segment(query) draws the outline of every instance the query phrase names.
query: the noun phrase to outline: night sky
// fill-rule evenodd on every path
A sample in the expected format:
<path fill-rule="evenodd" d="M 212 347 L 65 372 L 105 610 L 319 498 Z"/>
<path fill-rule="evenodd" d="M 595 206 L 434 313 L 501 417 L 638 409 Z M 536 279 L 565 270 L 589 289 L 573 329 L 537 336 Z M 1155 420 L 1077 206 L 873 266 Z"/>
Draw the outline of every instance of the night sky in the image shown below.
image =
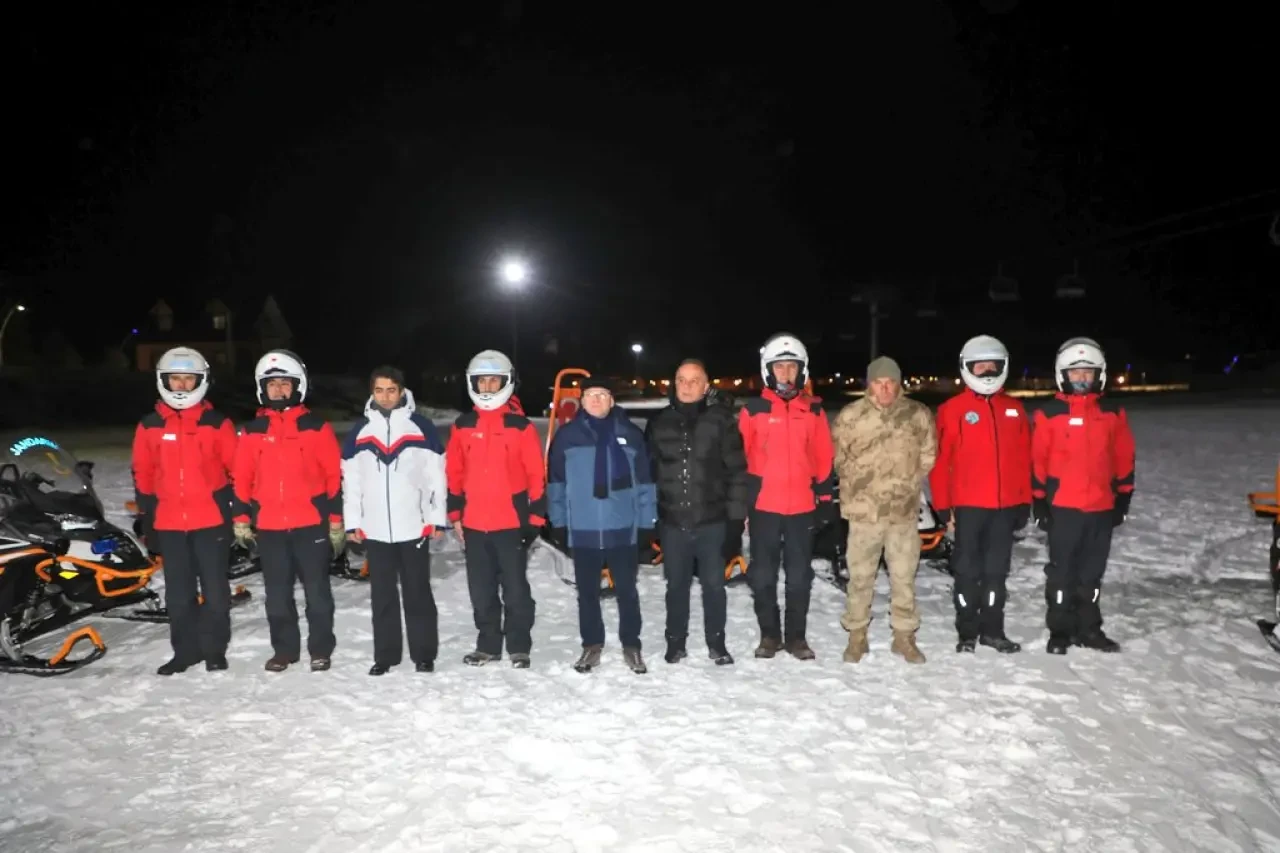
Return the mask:
<path fill-rule="evenodd" d="M 947 370 L 965 337 L 986 332 L 1005 338 L 1018 358 L 1045 368 L 1062 337 L 1092 333 L 1117 357 L 1154 364 L 1190 353 L 1211 366 L 1237 353 L 1280 348 L 1272 297 L 1280 256 L 1267 235 L 1280 201 L 1274 144 L 1275 76 L 1262 19 L 1217 19 L 1214 3 L 1186 15 L 1113 12 L 1111 4 L 893 0 L 817 15 L 777 5 L 518 3 L 418 4 L 202 3 L 174 9 L 28 4 L 4 12 L 6 215 L 0 246 L 6 298 L 29 302 L 27 335 L 56 325 L 91 362 L 142 322 L 157 297 L 192 315 L 215 294 L 250 316 L 274 293 L 313 369 L 340 371 L 394 358 L 412 369 L 455 366 L 480 347 L 511 348 L 511 302 L 495 275 L 500 257 L 518 251 L 531 262 L 535 278 L 520 304 L 520 360 L 629 371 L 632 340 L 646 343 L 646 364 L 667 373 L 681 355 L 702 355 L 720 372 L 752 372 L 759 343 L 780 328 L 809 340 L 816 370 L 860 370 L 867 360 L 867 311 L 849 296 L 873 284 L 891 300 L 881 346 L 911 370 Z M 1022 303 L 993 306 L 986 291 L 998 261 L 1022 285 Z M 1088 298 L 1055 302 L 1052 283 L 1078 263 Z"/>

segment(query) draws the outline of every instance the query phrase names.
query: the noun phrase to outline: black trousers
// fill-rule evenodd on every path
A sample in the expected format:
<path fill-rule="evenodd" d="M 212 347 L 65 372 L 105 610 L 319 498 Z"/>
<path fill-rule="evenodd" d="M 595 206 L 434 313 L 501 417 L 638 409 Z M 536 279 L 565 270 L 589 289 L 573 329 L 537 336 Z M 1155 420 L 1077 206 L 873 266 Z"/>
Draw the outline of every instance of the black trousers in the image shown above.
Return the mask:
<path fill-rule="evenodd" d="M 494 656 L 502 656 L 504 637 L 508 654 L 529 654 L 532 645 L 531 632 L 535 616 L 535 606 L 527 576 L 527 553 L 521 543 L 521 531 L 517 529 L 483 532 L 464 528 L 467 580 L 478 634 L 476 650 Z"/>
<path fill-rule="evenodd" d="M 584 646 L 605 644 L 605 632 L 600 596 L 602 571 L 608 566 L 612 578 L 619 617 L 619 638 L 623 647 L 641 649 L 642 614 L 637 584 L 639 552 L 633 544 L 621 547 L 606 549 L 574 548 L 573 557 L 579 616 L 580 635 Z"/>
<path fill-rule="evenodd" d="M 1111 511 L 1091 512 L 1055 507 L 1052 511 L 1048 540 L 1049 562 L 1045 568 L 1046 581 L 1045 594 L 1047 606 L 1046 623 L 1051 635 L 1066 637 L 1084 637 L 1101 631 L 1100 591 L 1110 551 L 1113 526 Z"/>
<path fill-rule="evenodd" d="M 726 597 L 724 571 L 726 522 L 716 522 L 690 530 L 663 524 L 660 533 L 667 584 L 666 599 L 666 639 L 683 640 L 687 637 L 690 614 L 690 592 L 695 569 L 700 582 L 705 636 L 708 644 L 718 648 L 723 644 L 726 624 Z"/>
<path fill-rule="evenodd" d="M 318 525 L 285 531 L 263 530 L 258 532 L 258 551 L 263 573 L 270 637 L 274 652 L 291 660 L 299 660 L 301 644 L 295 595 L 295 583 L 301 581 L 305 597 L 305 613 L 308 625 L 307 649 L 312 658 L 330 658 L 336 645 L 333 629 L 335 607 L 331 588 L 329 571 L 333 553 L 326 526 Z"/>
<path fill-rule="evenodd" d="M 190 665 L 210 657 L 225 656 L 230 640 L 230 585 L 228 577 L 231 537 L 229 528 L 223 525 L 188 532 L 163 530 L 154 532 L 163 560 L 165 583 L 165 601 L 169 616 L 170 639 L 175 660 Z M 203 605 L 198 602 L 201 595 L 204 599 Z"/>
<path fill-rule="evenodd" d="M 752 511 L 749 522 L 750 552 L 751 559 L 746 578 L 753 594 L 755 611 L 762 636 L 787 641 L 805 639 L 813 575 L 812 562 L 814 512 L 791 515 Z M 785 622 L 781 622 L 777 599 L 777 584 L 780 567 L 785 570 Z"/>
<path fill-rule="evenodd" d="M 407 633 L 410 659 L 415 663 L 434 662 L 438 649 L 438 612 L 431 585 L 430 568 L 430 538 L 397 543 L 366 540 L 371 597 L 371 608 L 375 663 L 390 667 L 401 663 L 404 645 L 401 622 L 401 592 L 403 596 L 404 627 Z"/>
<path fill-rule="evenodd" d="M 956 629 L 960 639 L 976 639 L 980 634 L 989 637 L 1003 637 L 1007 578 L 1010 572 L 1014 531 L 1020 511 L 1014 508 L 992 509 L 969 507 L 955 507 L 954 512 L 955 523 L 954 548 L 951 563 L 954 580 L 953 593 L 956 615 Z"/>

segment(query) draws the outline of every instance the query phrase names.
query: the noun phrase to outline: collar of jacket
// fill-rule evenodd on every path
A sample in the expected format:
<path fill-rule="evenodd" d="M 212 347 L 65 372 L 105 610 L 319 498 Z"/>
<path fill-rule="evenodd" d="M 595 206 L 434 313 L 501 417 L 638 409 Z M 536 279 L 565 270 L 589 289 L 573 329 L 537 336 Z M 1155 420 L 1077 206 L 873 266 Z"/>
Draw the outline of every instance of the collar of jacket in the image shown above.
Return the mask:
<path fill-rule="evenodd" d="M 364 414 L 371 419 L 377 414 L 387 418 L 398 416 L 409 417 L 416 411 L 415 399 L 410 389 L 404 387 L 400 403 L 395 408 L 388 410 L 377 405 L 371 395 L 365 405 Z"/>

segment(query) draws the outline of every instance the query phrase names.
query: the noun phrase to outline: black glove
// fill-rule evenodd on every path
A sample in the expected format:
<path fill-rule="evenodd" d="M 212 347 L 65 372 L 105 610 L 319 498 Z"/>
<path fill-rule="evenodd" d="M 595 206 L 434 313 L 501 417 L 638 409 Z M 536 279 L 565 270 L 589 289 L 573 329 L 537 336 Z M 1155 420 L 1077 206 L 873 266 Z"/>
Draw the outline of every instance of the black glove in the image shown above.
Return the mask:
<path fill-rule="evenodd" d="M 526 525 L 521 528 L 521 544 L 524 549 L 528 550 L 536 539 L 540 536 L 540 528 Z"/>
<path fill-rule="evenodd" d="M 637 546 L 642 562 L 647 559 L 651 559 L 654 552 L 654 544 L 657 538 L 655 528 L 637 528 Z"/>
<path fill-rule="evenodd" d="M 549 534 L 549 541 L 556 549 L 566 554 L 569 552 L 567 527 L 551 527 Z"/>
<path fill-rule="evenodd" d="M 1031 508 L 1029 504 L 1014 506 L 1015 514 L 1014 532 L 1018 532 L 1023 530 L 1029 522 Z"/>
<path fill-rule="evenodd" d="M 1116 495 L 1114 507 L 1112 511 L 1112 520 L 1113 528 L 1122 525 L 1125 521 L 1129 512 L 1132 498 L 1132 493 L 1121 493 Z"/>
<path fill-rule="evenodd" d="M 831 524 L 839 523 L 840 517 L 840 507 L 838 502 L 834 499 L 818 500 L 815 512 L 815 528 L 821 529 Z"/>
<path fill-rule="evenodd" d="M 1037 498 L 1034 502 L 1035 508 L 1035 516 L 1037 525 L 1041 531 L 1048 532 L 1051 526 L 1051 514 L 1050 505 L 1047 499 L 1041 499 Z"/>
<path fill-rule="evenodd" d="M 726 530 L 723 547 L 723 556 L 726 564 L 735 557 L 743 556 L 743 539 L 746 522 L 742 519 L 729 519 L 726 523 Z"/>

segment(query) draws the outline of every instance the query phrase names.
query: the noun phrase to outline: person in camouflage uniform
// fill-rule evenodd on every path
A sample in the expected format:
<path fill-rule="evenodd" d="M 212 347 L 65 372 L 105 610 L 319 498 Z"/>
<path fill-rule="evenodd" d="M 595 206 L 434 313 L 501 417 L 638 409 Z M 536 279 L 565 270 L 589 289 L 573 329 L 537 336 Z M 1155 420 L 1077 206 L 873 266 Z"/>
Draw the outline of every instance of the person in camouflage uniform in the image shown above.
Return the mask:
<path fill-rule="evenodd" d="M 937 446 L 933 418 L 927 407 L 902 395 L 901 370 L 893 359 L 881 356 L 869 364 L 866 397 L 843 408 L 834 424 L 835 456 L 842 516 L 849 521 L 847 556 L 849 575 L 846 609 L 841 621 L 850 636 L 843 660 L 857 663 L 868 651 L 867 635 L 875 582 L 882 551 L 890 573 L 892 651 L 913 664 L 926 661 L 914 639 L 920 622 L 914 587 L 921 546 L 917 526 L 922 486 L 936 460 Z"/>

